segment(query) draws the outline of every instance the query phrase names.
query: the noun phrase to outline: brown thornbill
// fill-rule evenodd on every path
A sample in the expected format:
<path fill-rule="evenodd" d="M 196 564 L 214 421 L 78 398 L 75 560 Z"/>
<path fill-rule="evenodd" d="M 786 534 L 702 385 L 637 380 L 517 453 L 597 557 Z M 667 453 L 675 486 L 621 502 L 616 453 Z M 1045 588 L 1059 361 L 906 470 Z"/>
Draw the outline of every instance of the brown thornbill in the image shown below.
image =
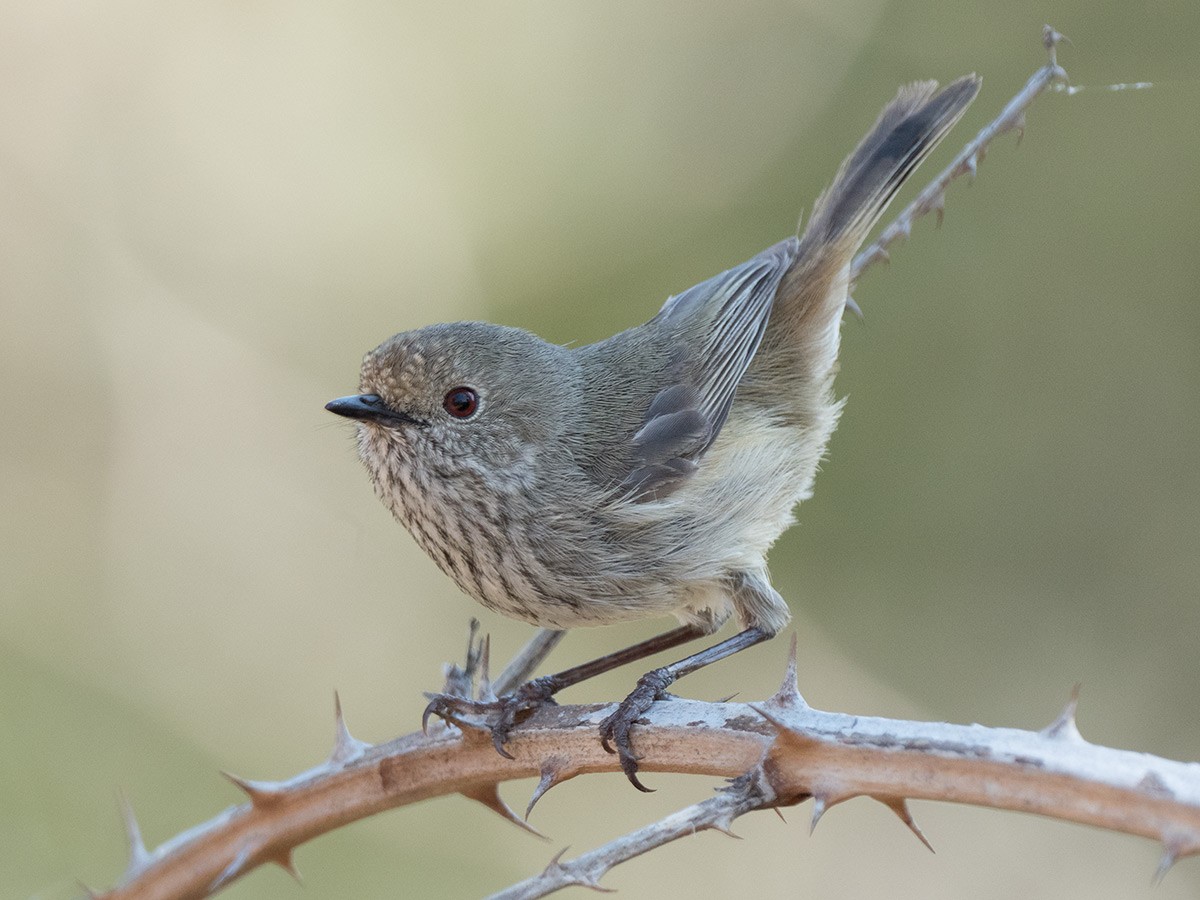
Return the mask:
<path fill-rule="evenodd" d="M 619 753 L 624 771 L 639 788 L 629 729 L 656 698 L 679 677 L 775 635 L 789 620 L 788 606 L 768 581 L 766 552 L 793 520 L 793 507 L 811 494 L 815 472 L 842 409 L 832 390 L 852 258 L 898 189 L 961 116 L 978 91 L 979 78 L 967 75 L 939 92 L 933 81 L 903 87 L 841 168 L 801 233 L 670 299 L 653 319 L 600 342 L 575 349 L 552 345 L 525 331 L 483 323 L 440 324 L 396 335 L 365 356 L 359 394 L 329 402 L 329 411 L 357 420 L 358 449 L 380 497 L 428 554 L 464 591 L 492 610 L 538 625 L 560 629 L 674 614 L 682 626 L 620 652 L 526 684 L 497 704 L 436 697 L 426 714 L 471 710 L 495 713 L 493 736 L 499 751 L 517 719 L 558 690 L 606 669 L 713 632 L 734 613 L 740 633 L 699 653 L 649 673 L 600 728 L 605 746 Z"/>

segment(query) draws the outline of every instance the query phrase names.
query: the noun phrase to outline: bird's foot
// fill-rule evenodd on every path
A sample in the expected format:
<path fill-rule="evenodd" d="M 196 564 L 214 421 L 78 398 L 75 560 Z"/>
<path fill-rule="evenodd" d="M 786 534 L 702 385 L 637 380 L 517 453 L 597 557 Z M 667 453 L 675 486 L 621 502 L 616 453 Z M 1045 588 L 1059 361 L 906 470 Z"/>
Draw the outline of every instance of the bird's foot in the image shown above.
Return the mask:
<path fill-rule="evenodd" d="M 459 726 L 479 727 L 480 723 L 464 721 L 464 717 L 481 717 L 484 726 L 490 731 L 494 746 L 500 755 L 509 759 L 515 758 L 504 748 L 510 733 L 517 725 L 542 706 L 555 704 L 553 697 L 557 687 L 551 678 L 543 677 L 526 682 L 511 693 L 494 700 L 475 700 L 443 693 L 426 693 L 429 701 L 422 715 L 422 730 L 426 731 L 430 717 L 435 716 Z"/>
<path fill-rule="evenodd" d="M 630 729 L 634 724 L 638 724 L 642 716 L 656 700 L 669 697 L 665 690 L 675 679 L 667 669 L 661 668 L 647 673 L 639 679 L 637 686 L 618 706 L 616 710 L 600 723 L 601 744 L 607 752 L 618 754 L 622 769 L 633 786 L 642 792 L 653 792 L 639 781 L 637 775 L 639 757 L 633 751 L 630 740 Z"/>

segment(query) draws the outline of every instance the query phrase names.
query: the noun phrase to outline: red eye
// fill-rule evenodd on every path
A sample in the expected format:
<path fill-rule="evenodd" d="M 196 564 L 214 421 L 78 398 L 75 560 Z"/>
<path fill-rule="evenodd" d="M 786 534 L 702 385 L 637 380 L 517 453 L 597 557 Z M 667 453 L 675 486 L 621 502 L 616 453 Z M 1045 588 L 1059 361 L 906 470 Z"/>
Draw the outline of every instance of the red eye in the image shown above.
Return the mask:
<path fill-rule="evenodd" d="M 471 417 L 476 411 L 478 407 L 478 394 L 471 388 L 463 386 L 454 388 L 445 394 L 443 402 L 444 409 L 453 417 L 463 419 Z"/>

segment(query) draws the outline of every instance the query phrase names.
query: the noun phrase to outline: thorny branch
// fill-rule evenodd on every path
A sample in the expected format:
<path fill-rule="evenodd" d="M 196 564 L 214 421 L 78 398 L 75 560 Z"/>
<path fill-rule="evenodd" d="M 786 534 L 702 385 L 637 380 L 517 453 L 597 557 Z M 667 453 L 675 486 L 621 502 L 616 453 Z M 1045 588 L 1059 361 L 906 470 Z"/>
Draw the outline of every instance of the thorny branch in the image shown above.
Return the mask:
<path fill-rule="evenodd" d="M 924 841 L 907 810 L 906 799 L 921 798 L 1021 810 L 1157 839 L 1164 847 L 1159 877 L 1180 857 L 1200 852 L 1200 766 L 1089 744 L 1079 734 L 1074 721 L 1074 697 L 1058 720 L 1040 732 L 860 717 L 814 710 L 795 690 L 794 643 L 792 663 L 780 692 L 764 703 L 703 703 L 678 699 L 654 703 L 635 736 L 642 770 L 730 777 L 731 785 L 716 796 L 565 863 L 556 857 L 543 873 L 496 896 L 538 898 L 569 884 L 593 886 L 614 865 L 704 828 L 728 831 L 734 818 L 752 810 L 792 805 L 811 798 L 813 826 L 829 808 L 854 796 L 869 796 L 887 805 Z M 482 723 L 464 722 L 462 729 L 440 725 L 375 747 L 355 739 L 346 728 L 338 702 L 334 749 L 325 762 L 282 783 L 230 778 L 250 799 L 148 851 L 128 803 L 123 805 L 131 855 L 121 884 L 103 898 L 181 898 L 209 896 L 263 863 L 275 863 L 294 873 L 292 850 L 313 837 L 375 813 L 450 793 L 464 794 L 533 832 L 502 800 L 497 787 L 502 781 L 533 776 L 540 778 L 525 815 L 547 790 L 577 775 L 619 769 L 617 758 L 602 751 L 595 730 L 612 705 L 542 708 L 510 735 L 511 760 L 497 755 Z M 942 208 L 945 188 L 956 178 L 974 172 L 992 139 L 1011 130 L 1024 131 L 1024 111 L 1047 86 L 1067 80 L 1054 55 L 1061 36 L 1047 25 L 1042 37 L 1050 59 L 1007 105 L 852 264 L 851 280 L 886 255 L 889 244 L 909 234 L 914 219 Z M 561 637 L 561 632 L 541 631 L 492 685 L 486 677 L 488 641 L 475 642 L 473 629 L 466 667 L 449 667 L 444 691 L 485 697 L 508 690 L 528 676 Z"/>
<path fill-rule="evenodd" d="M 939 225 L 943 219 L 945 191 L 951 182 L 965 174 L 974 178 L 991 142 L 1001 135 L 1014 130 L 1022 137 L 1026 126 L 1025 112 L 1043 91 L 1052 85 L 1067 82 L 1067 72 L 1057 64 L 1057 45 L 1065 38 L 1048 24 L 1043 29 L 1043 42 L 1049 60 L 1031 76 L 1024 88 L 1013 97 L 997 117 L 987 124 L 959 153 L 878 236 L 876 240 L 857 255 L 851 264 L 850 279 L 852 285 L 875 261 L 889 261 L 888 247 L 901 238 L 908 239 L 914 220 L 935 211 Z"/>
<path fill-rule="evenodd" d="M 565 887 L 576 885 L 601 890 L 600 879 L 614 866 L 677 839 L 711 829 L 731 834 L 730 826 L 734 819 L 745 813 L 777 805 L 777 799 L 760 767 L 756 767 L 745 775 L 732 780 L 730 786 L 714 796 L 565 863 L 559 861 L 566 851 L 560 851 L 541 874 L 492 895 L 488 900 L 529 900 L 547 895 Z"/>
<path fill-rule="evenodd" d="M 820 711 L 807 706 L 795 687 L 795 645 L 781 691 L 763 703 L 709 703 L 678 699 L 654 703 L 636 737 L 642 770 L 725 776 L 734 782 L 721 794 L 569 862 L 552 861 L 545 872 L 499 896 L 536 898 L 570 884 L 594 885 L 613 865 L 705 828 L 728 831 L 734 818 L 748 811 L 793 805 L 811 798 L 813 824 L 831 807 L 856 796 L 869 796 L 889 806 L 924 841 L 907 810 L 907 799 L 930 799 L 1025 811 L 1156 839 L 1164 845 L 1159 877 L 1179 858 L 1200 852 L 1200 763 L 1183 763 L 1087 743 L 1074 725 L 1075 698 L 1054 723 L 1039 732 L 866 717 Z M 515 759 L 499 757 L 482 722 L 409 735 L 374 748 L 351 737 L 338 711 L 335 748 L 328 761 L 283 783 L 230 778 L 250 799 L 149 852 L 130 813 L 126 815 L 132 851 L 124 881 L 103 898 L 185 898 L 209 896 L 262 863 L 273 862 L 294 873 L 292 850 L 312 837 L 383 810 L 455 792 L 476 800 L 528 830 L 534 831 L 501 800 L 497 786 L 508 779 L 539 777 L 525 816 L 547 790 L 580 774 L 618 770 L 619 762 L 600 748 L 595 728 L 612 705 L 544 707 L 512 733 L 508 747 Z"/>
<path fill-rule="evenodd" d="M 679 838 L 710 829 L 730 834 L 733 820 L 748 812 L 797 804 L 811 798 L 811 830 L 830 807 L 865 795 L 889 807 L 926 847 L 933 849 L 908 810 L 909 799 L 933 799 L 1036 813 L 1158 839 L 1164 847 L 1154 879 L 1159 881 L 1179 858 L 1200 852 L 1200 764 L 1168 761 L 1146 754 L 1100 747 L 1084 741 L 1076 725 L 1077 691 L 1054 722 L 1040 731 L 914 722 L 822 712 L 808 706 L 796 688 L 796 643 L 793 639 L 788 669 L 779 691 L 765 703 L 748 705 L 777 728 L 761 761 L 719 794 L 564 863 L 557 854 L 543 872 L 492 896 L 488 900 L 533 900 L 574 884 L 600 889 L 599 879 L 615 866 Z"/>

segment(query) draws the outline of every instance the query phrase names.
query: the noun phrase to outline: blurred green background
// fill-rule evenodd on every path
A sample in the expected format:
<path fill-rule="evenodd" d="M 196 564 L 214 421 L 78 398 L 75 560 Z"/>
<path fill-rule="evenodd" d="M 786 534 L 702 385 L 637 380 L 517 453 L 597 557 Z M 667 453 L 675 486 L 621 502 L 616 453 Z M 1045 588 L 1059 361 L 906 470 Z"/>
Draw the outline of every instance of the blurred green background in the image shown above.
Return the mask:
<path fill-rule="evenodd" d="M 393 332 L 444 319 L 485 318 L 534 329 L 556 342 L 589 342 L 649 317 L 665 298 L 785 237 L 900 82 L 981 72 L 983 94 L 925 175 L 990 118 L 1041 62 L 1040 26 L 1048 20 L 1073 39 L 1060 58 L 1084 93 L 1041 98 L 1021 146 L 1009 135 L 996 144 L 973 185 L 952 187 L 943 229 L 926 220 L 855 292 L 867 320 L 846 322 L 840 392 L 851 398 L 815 493 L 771 557 L 777 587 L 795 604 L 804 694 L 823 709 L 1038 728 L 1052 720 L 1075 682 L 1083 683 L 1080 728 L 1091 740 L 1183 759 L 1200 758 L 1200 415 L 1200 254 L 1196 253 L 1199 5 L 1190 1 L 967 4 L 865 0 L 720 4 L 659 3 L 49 3 L 4 3 L 0 43 L 0 529 L 0 894 L 53 899 L 116 881 L 125 862 L 116 793 L 131 797 L 151 846 L 241 799 L 216 772 L 283 778 L 325 757 L 337 688 L 356 736 L 376 742 L 413 729 L 443 661 L 460 655 L 468 616 L 479 615 L 504 656 L 530 632 L 478 609 L 428 562 L 372 495 L 346 427 L 321 405 L 355 388 L 360 354 Z M 1200 861 L 1184 861 L 1150 894 L 1158 850 L 1151 842 L 1011 814 L 920 803 L 914 811 L 939 853 L 931 856 L 881 807 L 862 800 L 833 810 L 810 839 L 805 809 L 741 820 L 742 843 L 706 833 L 617 869 L 605 880 L 625 897 L 946 897 L 1188 897 L 1200 890 Z M 302 890 L 278 869 L 257 871 L 228 897 L 473 897 L 535 872 L 563 845 L 581 851 L 710 794 L 711 780 L 653 775 L 654 796 L 637 795 L 614 775 L 577 780 L 547 795 L 532 821 L 553 839 L 545 845 L 460 797 L 382 815 L 301 847 Z M 760 698 L 775 688 L 787 650 L 780 640 L 680 684 L 687 696 Z M 660 622 L 572 634 L 553 659 L 565 665 L 650 633 Z M 566 695 L 585 702 L 623 696 L 638 672 L 624 672 Z M 1151 80 L 1153 90 L 1110 94 L 1100 85 Z M 504 790 L 522 808 L 530 784 Z"/>

